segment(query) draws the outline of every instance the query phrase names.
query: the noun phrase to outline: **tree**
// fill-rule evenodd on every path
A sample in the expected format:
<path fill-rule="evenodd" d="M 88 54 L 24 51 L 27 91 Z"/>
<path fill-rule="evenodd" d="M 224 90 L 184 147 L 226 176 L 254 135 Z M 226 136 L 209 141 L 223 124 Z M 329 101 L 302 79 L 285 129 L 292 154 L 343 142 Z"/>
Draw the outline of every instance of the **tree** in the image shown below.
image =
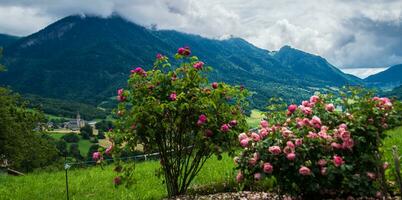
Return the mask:
<path fill-rule="evenodd" d="M 66 157 L 68 153 L 67 148 L 67 143 L 63 140 L 58 140 L 56 143 L 56 148 L 58 149 L 60 157 L 61 156 Z"/>
<path fill-rule="evenodd" d="M 180 65 L 177 69 L 170 65 L 167 57 L 159 54 L 152 70 L 146 72 L 141 68 L 134 69 L 128 81 L 128 90 L 119 89 L 117 98 L 120 102 L 117 112 L 119 118 L 116 123 L 117 127 L 113 130 L 112 137 L 115 147 L 123 147 L 123 149 L 134 149 L 138 144 L 142 144 L 151 149 L 156 149 L 160 154 L 161 163 L 169 196 L 172 196 L 185 193 L 192 180 L 198 173 L 208 158 L 215 154 L 219 159 L 224 151 L 232 152 L 232 148 L 236 141 L 236 132 L 245 130 L 247 126 L 243 113 L 247 91 L 240 87 L 233 87 L 224 83 L 215 83 L 209 84 L 205 74 L 211 67 L 205 67 L 203 62 L 199 61 L 195 56 L 189 57 L 190 49 L 181 47 L 175 57 Z M 119 150 L 115 150 L 117 156 Z"/>
<path fill-rule="evenodd" d="M 87 124 L 85 124 L 85 126 L 80 129 L 80 132 L 84 140 L 85 139 L 90 139 L 91 136 L 92 138 L 93 134 L 93 130 L 91 126 Z"/>
<path fill-rule="evenodd" d="M 43 123 L 44 115 L 38 111 L 27 109 L 23 100 L 18 95 L 11 92 L 10 90 L 0 87 L 0 155 L 4 155 L 10 165 L 10 167 L 27 172 L 37 168 L 46 166 L 58 160 L 58 153 L 56 148 L 50 141 L 45 138 L 42 138 L 40 133 L 36 130 L 41 121 Z"/>
<path fill-rule="evenodd" d="M 103 120 L 95 124 L 96 130 L 97 128 L 100 132 L 104 132 L 108 131 L 108 130 L 113 128 L 113 123 L 111 121 L 107 120 Z"/>
<path fill-rule="evenodd" d="M 65 141 L 69 143 L 75 143 L 79 142 L 80 138 L 79 137 L 76 133 L 69 133 L 64 135 L 63 134 L 62 139 Z"/>
<path fill-rule="evenodd" d="M 72 143 L 70 146 L 69 150 L 69 154 L 70 156 L 79 160 L 82 160 L 83 158 L 81 154 L 80 153 L 79 147 L 78 143 Z"/>

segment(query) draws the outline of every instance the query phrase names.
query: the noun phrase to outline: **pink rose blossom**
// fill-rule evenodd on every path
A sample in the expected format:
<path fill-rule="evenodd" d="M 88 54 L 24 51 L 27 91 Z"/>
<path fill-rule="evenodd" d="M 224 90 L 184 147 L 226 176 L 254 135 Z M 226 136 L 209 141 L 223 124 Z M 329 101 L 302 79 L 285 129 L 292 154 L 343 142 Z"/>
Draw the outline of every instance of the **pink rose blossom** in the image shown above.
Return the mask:
<path fill-rule="evenodd" d="M 176 101 L 177 97 L 177 94 L 174 92 L 170 94 L 169 99 L 172 101 Z"/>
<path fill-rule="evenodd" d="M 265 138 L 268 134 L 268 133 L 267 129 L 263 128 L 259 130 L 259 134 L 261 138 Z"/>
<path fill-rule="evenodd" d="M 207 118 L 205 114 L 201 114 L 198 119 L 197 124 L 198 125 L 200 126 L 201 125 L 205 124 L 207 120 Z"/>
<path fill-rule="evenodd" d="M 268 151 L 273 154 L 276 155 L 280 154 L 281 152 L 281 150 L 279 146 L 270 146 Z"/>
<path fill-rule="evenodd" d="M 376 178 L 376 174 L 372 172 L 367 172 L 367 177 L 372 180 L 375 180 Z"/>
<path fill-rule="evenodd" d="M 268 122 L 266 120 L 262 120 L 260 123 L 261 127 L 266 128 L 269 126 Z"/>
<path fill-rule="evenodd" d="M 310 99 L 310 103 L 314 104 L 318 102 L 319 101 L 319 97 L 315 95 L 313 96 L 311 96 Z"/>
<path fill-rule="evenodd" d="M 269 163 L 264 163 L 263 166 L 263 170 L 264 172 L 269 174 L 273 172 L 273 166 Z"/>
<path fill-rule="evenodd" d="M 156 57 L 159 61 L 160 60 L 163 58 L 163 55 L 159 53 L 156 55 Z"/>
<path fill-rule="evenodd" d="M 291 161 L 292 161 L 296 158 L 296 154 L 294 153 L 291 153 L 287 154 L 287 159 Z"/>
<path fill-rule="evenodd" d="M 261 139 L 259 134 L 258 136 L 258 134 L 253 132 L 251 135 L 251 138 L 256 142 L 260 141 Z"/>
<path fill-rule="evenodd" d="M 248 138 L 246 138 L 240 141 L 240 145 L 245 148 L 246 147 L 250 144 L 249 143 L 250 139 Z"/>
<path fill-rule="evenodd" d="M 342 145 L 338 143 L 334 142 L 332 144 L 331 142 L 331 147 L 334 149 L 341 149 L 342 147 Z"/>
<path fill-rule="evenodd" d="M 231 129 L 230 128 L 228 124 L 223 124 L 220 129 L 221 131 L 226 133 L 227 132 Z"/>
<path fill-rule="evenodd" d="M 312 109 L 309 107 L 304 107 L 301 109 L 304 114 L 307 115 L 311 115 L 312 113 Z"/>
<path fill-rule="evenodd" d="M 347 125 L 344 123 L 343 123 L 339 125 L 339 128 L 342 128 L 346 130 L 347 129 Z"/>
<path fill-rule="evenodd" d="M 288 106 L 288 110 L 290 113 L 294 113 L 296 111 L 297 107 L 297 106 L 298 105 L 292 104 Z"/>
<path fill-rule="evenodd" d="M 326 165 L 327 163 L 328 162 L 324 159 L 320 159 L 317 163 L 320 167 L 322 167 Z"/>
<path fill-rule="evenodd" d="M 306 107 L 310 107 L 312 105 L 307 101 L 302 101 L 302 106 Z"/>
<path fill-rule="evenodd" d="M 311 175 L 311 170 L 308 168 L 304 166 L 302 166 L 299 170 L 299 174 L 304 175 L 302 176 L 306 176 Z"/>
<path fill-rule="evenodd" d="M 286 154 L 288 154 L 294 152 L 294 149 L 293 149 L 288 146 L 287 146 L 283 148 L 283 152 Z"/>
<path fill-rule="evenodd" d="M 248 138 L 247 134 L 243 133 L 241 133 L 241 135 L 240 133 L 238 137 L 239 141 L 243 141 L 241 140 Z"/>
<path fill-rule="evenodd" d="M 301 146 L 302 144 L 302 139 L 296 139 L 295 142 L 296 147 L 297 146 Z"/>
<path fill-rule="evenodd" d="M 315 116 L 314 115 L 310 121 L 310 124 L 316 128 L 320 128 L 321 126 L 321 121 L 319 117 Z"/>
<path fill-rule="evenodd" d="M 322 167 L 320 170 L 321 175 L 325 176 L 327 173 L 327 167 Z"/>
<path fill-rule="evenodd" d="M 254 179 L 257 181 L 261 180 L 261 176 L 262 178 L 261 173 L 255 173 L 254 175 Z"/>
<path fill-rule="evenodd" d="M 211 84 L 213 89 L 217 89 L 218 87 L 218 83 L 216 82 L 214 82 Z"/>
<path fill-rule="evenodd" d="M 260 158 L 260 154 L 257 152 L 256 151 L 253 155 L 253 159 L 254 158 L 257 160 L 261 159 Z"/>
<path fill-rule="evenodd" d="M 101 160 L 102 158 L 102 156 L 100 152 L 94 152 L 92 156 L 92 159 L 95 161 Z"/>
<path fill-rule="evenodd" d="M 239 171 L 236 177 L 236 181 L 239 183 L 243 181 L 244 177 L 243 173 L 240 171 Z"/>
<path fill-rule="evenodd" d="M 352 138 L 351 140 L 350 138 L 348 139 L 343 141 L 342 146 L 342 148 L 347 149 L 353 150 L 352 149 L 354 145 L 354 142 Z"/>
<path fill-rule="evenodd" d="M 231 120 L 229 123 L 229 124 L 231 127 L 235 127 L 238 123 L 237 124 L 237 120 Z"/>
<path fill-rule="evenodd" d="M 319 138 L 318 134 L 311 131 L 310 130 L 307 136 L 308 138 L 312 139 Z"/>
<path fill-rule="evenodd" d="M 333 162 L 336 167 L 337 167 L 341 166 L 344 162 L 342 157 L 335 155 L 333 157 Z"/>
<path fill-rule="evenodd" d="M 255 166 L 257 162 L 257 159 L 253 158 L 250 158 L 248 162 L 249 165 L 251 166 Z"/>
<path fill-rule="evenodd" d="M 177 53 L 183 56 L 189 56 L 191 53 L 190 49 L 188 48 L 190 47 L 182 47 L 178 49 Z"/>
<path fill-rule="evenodd" d="M 325 107 L 326 111 L 331 112 L 333 112 L 335 108 L 333 104 L 331 102 L 330 104 L 326 104 Z"/>
<path fill-rule="evenodd" d="M 135 69 L 130 71 L 132 75 L 133 74 L 137 74 L 142 76 L 146 76 L 147 75 L 145 71 L 145 70 L 140 67 L 139 67 L 135 68 Z"/>
<path fill-rule="evenodd" d="M 214 136 L 213 135 L 213 131 L 212 131 L 208 129 L 206 130 L 205 131 L 205 136 L 210 137 Z"/>
<path fill-rule="evenodd" d="M 288 147 L 293 148 L 295 148 L 295 146 L 293 142 L 291 141 L 287 141 L 287 143 L 286 143 Z"/>
<path fill-rule="evenodd" d="M 196 62 L 193 66 L 196 70 L 201 70 L 203 67 L 204 63 L 200 61 Z"/>
<path fill-rule="evenodd" d="M 112 149 L 113 151 L 113 145 L 111 145 L 105 150 L 105 154 L 109 155 L 110 157 L 111 153 Z"/>

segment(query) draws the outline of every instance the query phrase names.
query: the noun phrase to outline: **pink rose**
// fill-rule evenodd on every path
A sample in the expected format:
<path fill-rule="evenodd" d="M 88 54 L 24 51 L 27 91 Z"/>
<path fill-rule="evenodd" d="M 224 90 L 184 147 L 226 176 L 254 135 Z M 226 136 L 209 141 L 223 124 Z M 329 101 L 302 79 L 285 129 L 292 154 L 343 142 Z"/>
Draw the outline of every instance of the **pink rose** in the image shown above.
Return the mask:
<path fill-rule="evenodd" d="M 347 129 L 347 125 L 344 123 L 343 123 L 339 125 L 339 128 L 342 128 L 346 130 Z"/>
<path fill-rule="evenodd" d="M 240 171 L 239 171 L 236 177 L 236 181 L 239 183 L 243 181 L 244 177 L 242 172 Z"/>
<path fill-rule="evenodd" d="M 342 148 L 347 149 L 353 150 L 352 149 L 354 145 L 354 142 L 352 138 L 351 140 L 350 138 L 348 139 L 343 141 L 342 146 Z"/>
<path fill-rule="evenodd" d="M 227 132 L 231 129 L 230 128 L 228 124 L 223 124 L 220 129 L 221 131 L 226 133 Z"/>
<path fill-rule="evenodd" d="M 248 146 L 249 144 L 249 140 L 251 139 L 248 138 L 246 138 L 240 141 L 240 145 L 244 148 Z"/>
<path fill-rule="evenodd" d="M 159 53 L 156 55 L 156 57 L 159 61 L 160 60 L 163 58 L 163 55 Z"/>
<path fill-rule="evenodd" d="M 295 148 L 295 146 L 293 142 L 291 141 L 287 141 L 287 143 L 286 143 L 288 147 L 293 148 L 291 149 Z"/>
<path fill-rule="evenodd" d="M 273 166 L 269 163 L 264 163 L 263 166 L 263 170 L 264 172 L 269 174 L 273 172 Z"/>
<path fill-rule="evenodd" d="M 105 151 L 105 155 L 106 154 L 110 156 L 111 152 L 113 149 L 113 145 L 109 146 Z"/>
<path fill-rule="evenodd" d="M 287 154 L 287 159 L 291 161 L 292 161 L 296 158 L 296 154 L 294 153 L 291 153 Z"/>
<path fill-rule="evenodd" d="M 176 101 L 177 97 L 177 94 L 174 92 L 170 94 L 169 99 L 172 101 Z"/>
<path fill-rule="evenodd" d="M 263 128 L 259 130 L 259 134 L 261 138 L 261 139 L 266 137 L 268 134 L 268 133 L 267 129 Z"/>
<path fill-rule="evenodd" d="M 135 68 L 135 69 L 130 71 L 132 75 L 133 74 L 137 74 L 142 76 L 146 76 L 147 75 L 145 71 L 145 70 L 140 67 L 139 67 Z"/>
<path fill-rule="evenodd" d="M 299 174 L 303 175 L 304 176 L 311 175 L 311 170 L 308 168 L 304 166 L 302 166 L 299 170 Z"/>
<path fill-rule="evenodd" d="M 207 120 L 207 118 L 205 114 L 201 114 L 198 119 L 197 124 L 198 125 L 200 126 L 201 125 L 205 124 Z"/>
<path fill-rule="evenodd" d="M 247 134 L 243 133 L 241 133 L 241 135 L 240 133 L 238 137 L 239 141 L 243 141 L 241 140 L 248 138 Z"/>
<path fill-rule="evenodd" d="M 287 146 L 283 148 L 283 152 L 286 154 L 288 154 L 294 152 L 294 149 L 293 149 L 288 146 Z"/>
<path fill-rule="evenodd" d="M 327 173 L 327 167 L 322 167 L 320 170 L 321 175 L 325 176 Z"/>
<path fill-rule="evenodd" d="M 330 104 L 326 104 L 325 107 L 326 111 L 331 112 L 333 112 L 335 108 L 333 104 L 331 102 Z"/>
<path fill-rule="evenodd" d="M 257 142 L 261 140 L 260 136 L 256 133 L 253 132 L 251 135 L 251 138 L 256 142 Z"/>
<path fill-rule="evenodd" d="M 297 146 L 301 146 L 302 144 L 302 139 L 296 139 L 295 142 L 296 147 Z"/>
<path fill-rule="evenodd" d="M 255 173 L 254 175 L 254 179 L 257 181 L 261 180 L 261 176 L 262 178 L 261 173 Z"/>
<path fill-rule="evenodd" d="M 281 150 L 279 146 L 270 146 L 268 151 L 273 154 L 275 155 L 279 155 L 281 152 Z"/>
<path fill-rule="evenodd" d="M 333 157 L 333 162 L 336 167 L 337 167 L 341 166 L 344 162 L 342 157 L 335 155 Z"/>
<path fill-rule="evenodd" d="M 235 127 L 237 124 L 237 120 L 231 120 L 229 123 L 229 124 L 231 127 Z"/>
<path fill-rule="evenodd" d="M 290 113 L 294 113 L 296 111 L 297 107 L 297 106 L 298 105 L 292 104 L 288 106 L 288 110 Z"/>
<path fill-rule="evenodd" d="M 334 142 L 332 142 L 331 145 L 332 148 L 335 149 L 341 149 L 342 147 L 342 145 L 338 143 Z"/>
<path fill-rule="evenodd" d="M 253 155 L 253 159 L 254 158 L 257 160 L 261 159 L 260 158 L 260 154 L 257 152 L 256 151 Z"/>
<path fill-rule="evenodd" d="M 182 47 L 178 49 L 177 53 L 183 56 L 189 56 L 191 53 L 190 49 L 188 48 L 190 47 Z"/>
<path fill-rule="evenodd" d="M 367 177 L 372 180 L 375 180 L 376 178 L 376 174 L 372 172 L 367 172 Z"/>
<path fill-rule="evenodd" d="M 317 128 L 320 128 L 321 126 L 321 121 L 319 117 L 315 116 L 314 115 L 310 121 L 310 123 L 313 127 Z"/>
<path fill-rule="evenodd" d="M 311 96 L 310 99 L 310 103 L 313 103 L 314 104 L 318 102 L 319 101 L 319 97 L 315 95 L 313 96 Z"/>
<path fill-rule="evenodd" d="M 328 162 L 324 159 L 320 159 L 317 163 L 320 167 L 322 167 L 326 165 L 327 163 Z"/>
<path fill-rule="evenodd" d="M 306 107 L 310 107 L 312 105 L 307 101 L 302 101 L 302 106 Z"/>
<path fill-rule="evenodd" d="M 196 62 L 193 66 L 196 70 L 201 70 L 203 67 L 204 63 L 200 61 Z"/>
<path fill-rule="evenodd" d="M 312 109 L 309 107 L 304 107 L 301 109 L 304 114 L 307 115 L 311 115 L 312 113 Z"/>
<path fill-rule="evenodd" d="M 266 120 L 262 120 L 260 123 L 261 127 L 266 128 L 270 125 L 269 124 Z"/>
<path fill-rule="evenodd" d="M 211 84 L 213 89 L 217 89 L 218 87 L 218 83 L 216 82 L 214 82 Z"/>
<path fill-rule="evenodd" d="M 214 136 L 213 135 L 213 131 L 212 131 L 208 129 L 205 131 L 205 136 L 210 137 Z"/>
<path fill-rule="evenodd" d="M 92 156 L 92 159 L 95 161 L 101 160 L 102 158 L 102 156 L 100 152 L 94 152 Z"/>
<path fill-rule="evenodd" d="M 250 166 L 255 166 L 257 162 L 257 159 L 253 158 L 250 158 L 248 162 Z"/>

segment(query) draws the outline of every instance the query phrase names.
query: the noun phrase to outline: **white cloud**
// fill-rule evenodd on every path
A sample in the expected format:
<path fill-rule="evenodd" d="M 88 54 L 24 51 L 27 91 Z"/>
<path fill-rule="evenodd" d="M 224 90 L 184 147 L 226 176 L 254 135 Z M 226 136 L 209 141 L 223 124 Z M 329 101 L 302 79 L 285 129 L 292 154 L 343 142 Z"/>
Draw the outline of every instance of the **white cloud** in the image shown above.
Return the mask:
<path fill-rule="evenodd" d="M 133 0 L 129 1 L 119 0 L 22 0 L 18 1 L 10 0 L 1 0 L 0 5 L 0 32 L 21 35 L 25 35 L 36 31 L 53 21 L 68 15 L 86 13 L 107 16 L 115 12 L 136 23 L 147 26 L 155 23 L 159 29 L 173 29 L 184 32 L 198 34 L 212 38 L 224 38 L 232 35 L 244 38 L 259 47 L 274 51 L 285 45 L 290 45 L 296 48 L 325 57 L 332 63 L 341 68 L 364 67 L 383 67 L 402 62 L 402 40 L 400 36 L 402 24 L 402 1 L 394 0 L 379 1 L 373 0 L 359 0 L 355 1 L 343 0 L 310 0 L 306 1 L 286 0 L 277 1 L 271 0 L 203 0 L 160 0 L 156 1 L 142 0 Z M 7 12 L 10 7 L 15 9 L 11 12 Z"/>

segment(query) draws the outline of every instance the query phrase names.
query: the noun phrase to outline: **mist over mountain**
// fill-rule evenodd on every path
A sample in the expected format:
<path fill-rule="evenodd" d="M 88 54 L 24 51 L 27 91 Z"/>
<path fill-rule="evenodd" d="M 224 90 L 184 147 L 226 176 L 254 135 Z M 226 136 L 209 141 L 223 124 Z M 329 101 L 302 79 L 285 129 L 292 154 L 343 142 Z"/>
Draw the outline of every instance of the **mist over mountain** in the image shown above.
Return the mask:
<path fill-rule="evenodd" d="M 192 50 L 192 54 L 196 55 L 208 65 L 212 66 L 214 70 L 209 77 L 211 81 L 223 81 L 233 84 L 245 85 L 247 89 L 253 92 L 253 106 L 264 107 L 269 97 L 281 97 L 290 102 L 295 102 L 312 94 L 313 91 L 348 85 L 362 84 L 361 79 L 344 73 L 329 63 L 323 58 L 286 46 L 274 53 L 254 46 L 241 38 L 232 38 L 224 40 L 207 39 L 197 35 L 187 34 L 171 30 L 156 30 L 148 29 L 128 21 L 118 16 L 106 18 L 92 17 L 70 16 L 62 19 L 31 35 L 22 38 L 0 39 L 0 45 L 4 45 L 4 60 L 9 71 L 0 75 L 0 84 L 9 85 L 18 92 L 34 94 L 52 98 L 72 100 L 96 105 L 115 95 L 117 88 L 124 87 L 130 70 L 135 66 L 140 66 L 149 70 L 157 53 L 161 53 L 170 56 L 174 54 L 179 46 L 189 46 Z"/>

